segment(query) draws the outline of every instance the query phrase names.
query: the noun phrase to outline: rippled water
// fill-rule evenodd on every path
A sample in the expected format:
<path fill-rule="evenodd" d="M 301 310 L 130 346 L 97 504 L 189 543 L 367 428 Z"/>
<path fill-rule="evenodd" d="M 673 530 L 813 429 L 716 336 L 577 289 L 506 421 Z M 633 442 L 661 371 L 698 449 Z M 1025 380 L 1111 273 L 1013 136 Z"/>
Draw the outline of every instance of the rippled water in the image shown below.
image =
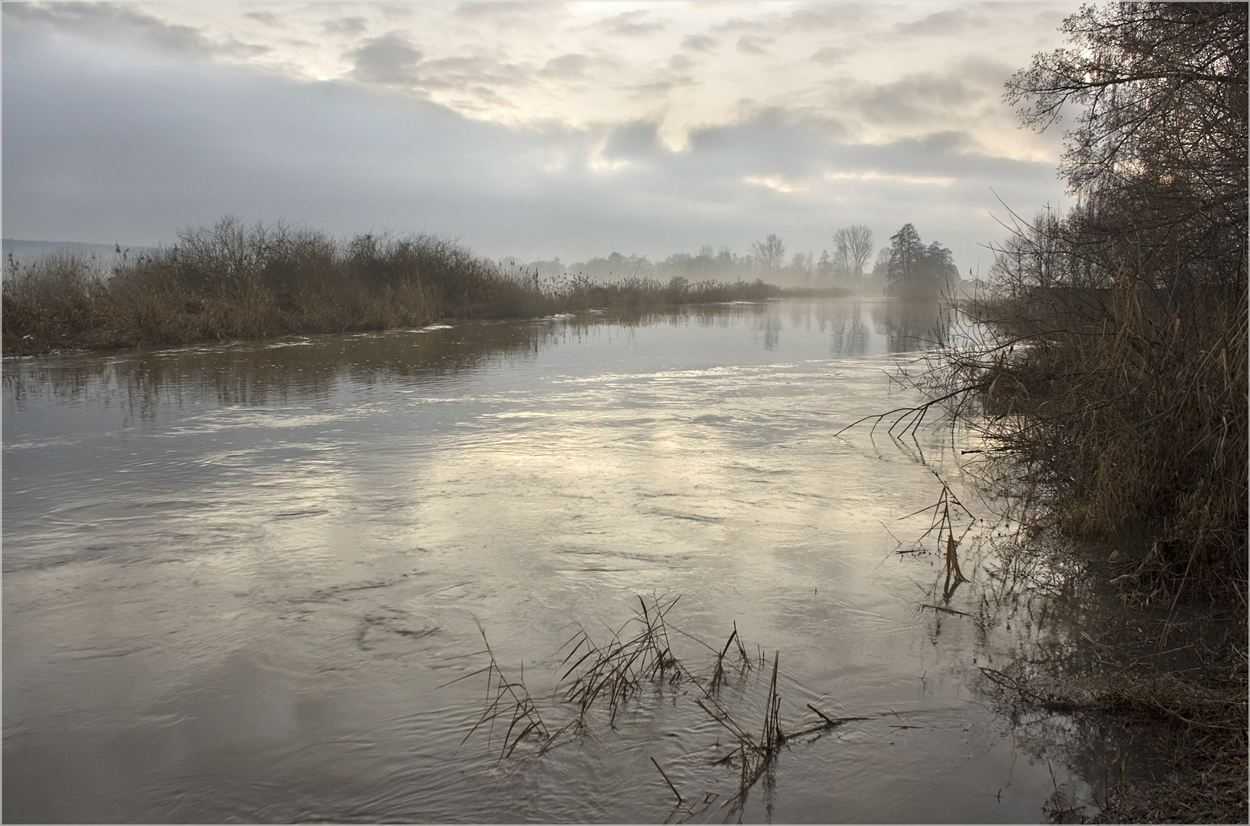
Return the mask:
<path fill-rule="evenodd" d="M 881 304 L 832 301 L 705 308 L 636 322 L 554 319 L 158 351 L 5 361 L 3 422 L 4 818 L 9 821 L 660 821 L 682 817 L 653 757 L 688 799 L 716 797 L 689 820 L 1039 822 L 1057 784 L 1079 796 L 1089 785 L 1030 741 L 973 689 L 974 660 L 1008 655 L 1010 647 L 970 617 L 923 609 L 937 572 L 933 560 L 894 552 L 923 526 L 897 520 L 937 498 L 942 434 L 934 435 L 925 460 L 861 429 L 835 436 L 849 421 L 914 401 L 887 378 L 926 326 Z M 695 685 L 646 687 L 610 724 L 605 713 L 545 754 L 499 759 L 499 734 L 464 737 L 487 705 L 485 674 L 445 685 L 486 665 L 478 622 L 506 674 L 524 680 L 544 716 L 557 725 L 571 713 L 553 697 L 565 643 L 581 626 L 602 642 L 633 615 L 640 595 L 682 597 L 668 615 L 676 651 L 693 673 L 710 673 L 712 655 L 736 625 L 753 658 L 780 650 L 781 724 L 791 732 L 815 721 L 808 703 L 831 715 L 866 718 L 791 742 L 742 804 L 722 807 L 739 781 L 735 768 L 711 762 L 730 747 L 725 731 L 694 703 Z M 763 720 L 765 681 L 759 668 L 731 678 L 722 702 L 754 728 Z"/>

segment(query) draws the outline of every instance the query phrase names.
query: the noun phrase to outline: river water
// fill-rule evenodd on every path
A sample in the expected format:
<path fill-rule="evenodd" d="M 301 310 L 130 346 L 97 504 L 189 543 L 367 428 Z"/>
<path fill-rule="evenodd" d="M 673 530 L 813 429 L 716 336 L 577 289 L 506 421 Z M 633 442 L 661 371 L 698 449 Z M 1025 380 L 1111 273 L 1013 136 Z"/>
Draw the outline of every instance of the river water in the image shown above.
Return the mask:
<path fill-rule="evenodd" d="M 1044 822 L 1060 797 L 1088 801 L 1097 784 L 1088 754 L 1072 760 L 1074 734 L 1052 724 L 1041 735 L 1000 714 L 978 687 L 979 666 L 1017 655 L 1028 622 L 1009 632 L 955 594 L 956 614 L 933 610 L 937 556 L 897 553 L 928 527 L 926 519 L 899 519 L 934 502 L 954 463 L 939 431 L 906 446 L 847 423 L 916 401 L 888 376 L 922 346 L 925 324 L 882 303 L 834 300 L 707 307 L 627 323 L 603 318 L 565 318 L 151 351 L 6 360 L 3 378 L 3 814 L 6 821 L 521 821 Z M 665 616 L 674 652 L 692 677 L 706 676 L 735 626 L 754 668 L 735 661 L 718 701 L 744 728 L 760 729 L 773 654 L 777 653 L 781 729 L 796 732 L 826 716 L 863 718 L 790 740 L 744 798 L 733 799 L 741 770 L 715 760 L 738 746 L 699 704 L 706 682 L 645 683 L 611 715 L 602 706 L 540 756 L 533 737 L 500 759 L 509 716 L 464 738 L 491 702 L 483 631 L 502 672 L 526 689 L 550 730 L 574 716 L 556 694 L 567 642 L 580 628 L 602 645 L 638 611 L 641 596 L 649 606 L 678 599 Z M 656 763 L 685 798 L 679 805 Z"/>

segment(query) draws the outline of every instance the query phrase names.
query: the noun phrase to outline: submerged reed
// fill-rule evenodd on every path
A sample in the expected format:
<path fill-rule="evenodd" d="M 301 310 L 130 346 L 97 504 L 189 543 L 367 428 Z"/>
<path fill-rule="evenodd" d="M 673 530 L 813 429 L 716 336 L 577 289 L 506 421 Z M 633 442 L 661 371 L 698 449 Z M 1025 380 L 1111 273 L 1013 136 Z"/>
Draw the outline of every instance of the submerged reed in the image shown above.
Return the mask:
<path fill-rule="evenodd" d="M 713 760 L 716 765 L 737 765 L 738 777 L 733 791 L 721 806 L 738 806 L 789 739 L 828 730 L 860 717 L 831 718 L 809 705 L 820 721 L 787 735 L 781 726 L 781 700 L 778 690 L 780 653 L 775 651 L 764 704 L 764 717 L 761 728 L 740 724 L 717 696 L 735 667 L 741 676 L 754 668 L 735 626 L 724 645 L 719 650 L 668 624 L 666 617 L 681 597 L 669 599 L 652 595 L 649 600 L 639 595 L 634 617 L 612 632 L 607 643 L 596 643 L 582 627 L 560 648 L 568 650 L 559 666 L 553 706 L 544 717 L 524 682 L 524 672 L 516 680 L 505 675 L 488 641 L 482 653 L 490 659 L 487 665 L 451 682 L 487 675 L 486 706 L 461 743 L 485 728 L 488 744 L 493 742 L 495 724 L 507 726 L 497 753 L 500 761 L 522 754 L 537 757 L 552 748 L 564 735 L 584 730 L 589 724 L 594 707 L 606 709 L 609 725 L 615 725 L 620 710 L 646 686 L 692 686 L 699 692 L 694 703 L 733 736 L 734 748 Z M 710 678 L 695 675 L 674 652 L 669 637 L 670 629 L 708 649 L 714 655 Z M 654 756 L 651 760 L 676 798 L 683 818 L 704 812 L 720 795 L 709 791 L 688 800 Z M 553 728 L 545 719 L 571 707 L 573 713 L 563 725 Z M 522 743 L 529 742 L 533 748 L 521 750 Z M 485 642 L 486 630 L 479 624 L 479 630 Z"/>

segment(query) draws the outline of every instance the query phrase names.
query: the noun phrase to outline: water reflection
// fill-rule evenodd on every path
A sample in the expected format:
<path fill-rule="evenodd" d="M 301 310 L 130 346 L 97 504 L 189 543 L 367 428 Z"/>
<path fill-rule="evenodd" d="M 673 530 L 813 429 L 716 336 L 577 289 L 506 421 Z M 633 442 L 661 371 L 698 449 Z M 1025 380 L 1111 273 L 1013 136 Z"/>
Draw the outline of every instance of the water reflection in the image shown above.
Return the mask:
<path fill-rule="evenodd" d="M 341 381 L 358 388 L 398 381 L 449 381 L 481 369 L 532 362 L 543 347 L 560 342 L 577 342 L 606 325 L 629 331 L 646 325 L 726 330 L 746 321 L 766 354 L 777 355 L 785 329 L 805 336 L 815 329 L 829 336 L 829 354 L 854 357 L 927 348 L 943 332 L 938 325 L 949 324 L 949 313 L 936 307 L 891 304 L 857 299 L 786 302 L 778 301 L 691 306 L 675 312 L 611 316 L 570 316 L 525 323 L 472 323 L 415 330 L 309 337 L 97 355 L 91 354 L 5 360 L 3 378 L 6 402 L 14 412 L 26 411 L 32 403 L 119 405 L 124 411 L 124 424 L 150 420 L 162 409 L 204 403 L 257 407 L 298 403 L 330 397 Z M 874 338 L 863 318 L 869 312 L 878 326 Z"/>
<path fill-rule="evenodd" d="M 849 302 L 822 306 L 818 319 L 821 331 L 828 329 L 831 336 L 830 352 L 836 355 L 856 356 L 865 354 L 868 347 L 868 331 L 863 319 L 863 300 L 856 298 Z"/>
<path fill-rule="evenodd" d="M 941 303 L 920 303 L 891 301 L 875 303 L 872 310 L 873 320 L 879 332 L 886 336 L 890 353 L 898 353 L 932 349 L 948 341 L 953 326 L 953 311 L 949 305 Z"/>
<path fill-rule="evenodd" d="M 267 406 L 326 397 L 341 378 L 359 387 L 399 379 L 451 378 L 489 362 L 530 359 L 553 333 L 552 325 L 476 324 L 468 335 L 444 329 L 418 330 L 238 343 L 151 351 L 135 351 L 103 357 L 91 355 L 6 362 L 3 377 L 5 393 L 16 411 L 25 410 L 34 398 L 51 397 L 61 403 L 90 402 L 123 404 L 137 419 L 150 419 L 160 407 L 209 402 L 221 405 Z"/>
<path fill-rule="evenodd" d="M 969 658 L 1011 656 L 1011 640 L 979 632 L 971 617 L 917 611 L 916 566 L 900 567 L 890 530 L 934 494 L 930 470 L 842 425 L 899 403 L 881 374 L 902 338 L 873 325 L 880 303 L 850 300 L 723 306 L 621 320 L 574 318 L 148 352 L 7 361 L 4 366 L 4 817 L 17 821 L 663 821 L 672 807 L 651 758 L 691 795 L 733 787 L 734 777 L 714 762 L 719 726 L 697 707 L 670 694 L 637 697 L 618 720 L 533 761 L 498 766 L 496 749 L 457 747 L 482 710 L 481 681 L 448 682 L 480 668 L 480 619 L 501 659 L 547 704 L 572 623 L 618 628 L 645 593 L 683 594 L 675 626 L 718 647 L 735 627 L 751 649 L 781 650 L 784 725 L 794 728 L 813 717 L 808 705 L 864 720 L 783 752 L 766 794 L 752 796 L 743 819 L 886 821 L 1037 820 L 1052 784 L 1048 767 L 1022 756 L 998 717 L 968 692 Z M 724 692 L 752 725 L 763 718 L 760 670 Z M 708 652 L 682 636 L 679 657 L 706 658 Z"/>

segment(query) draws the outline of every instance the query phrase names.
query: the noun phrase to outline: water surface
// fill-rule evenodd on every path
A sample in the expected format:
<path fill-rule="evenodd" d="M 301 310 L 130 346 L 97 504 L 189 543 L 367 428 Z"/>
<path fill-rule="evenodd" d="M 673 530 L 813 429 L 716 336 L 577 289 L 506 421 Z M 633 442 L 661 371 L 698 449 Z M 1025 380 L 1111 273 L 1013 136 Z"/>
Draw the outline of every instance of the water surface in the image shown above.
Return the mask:
<path fill-rule="evenodd" d="M 888 377 L 928 336 L 924 318 L 875 303 L 844 300 L 698 308 L 630 323 L 590 318 L 463 324 L 413 331 L 5 361 L 3 422 L 4 818 L 10 821 L 572 821 L 755 820 L 848 822 L 1043 821 L 1058 785 L 1079 798 L 1092 783 L 1044 753 L 1056 737 L 1028 738 L 975 689 L 976 665 L 1014 654 L 1019 642 L 965 616 L 926 610 L 938 573 L 933 559 L 895 553 L 926 526 L 898 519 L 934 501 L 940 488 L 931 470 L 953 467 L 939 433 L 924 437 L 925 459 L 863 428 L 836 435 L 849 421 L 916 401 Z M 499 760 L 499 740 L 466 735 L 487 701 L 485 675 L 445 685 L 484 666 L 479 622 L 505 672 L 525 682 L 544 715 L 557 724 L 570 714 L 553 696 L 564 643 L 581 627 L 603 641 L 634 614 L 639 596 L 681 598 L 669 615 L 676 651 L 693 673 L 710 673 L 711 651 L 736 627 L 753 657 L 779 651 L 782 727 L 794 731 L 816 720 L 808 703 L 831 715 L 867 718 L 791 742 L 742 804 L 722 807 L 739 780 L 733 768 L 713 763 L 732 744 L 695 702 L 697 685 L 657 686 L 630 699 L 612 725 L 604 715 L 544 755 Z M 754 727 L 763 719 L 765 685 L 758 668 L 730 679 L 723 702 Z M 656 759 L 687 798 L 712 802 L 685 815 L 650 759 Z"/>

